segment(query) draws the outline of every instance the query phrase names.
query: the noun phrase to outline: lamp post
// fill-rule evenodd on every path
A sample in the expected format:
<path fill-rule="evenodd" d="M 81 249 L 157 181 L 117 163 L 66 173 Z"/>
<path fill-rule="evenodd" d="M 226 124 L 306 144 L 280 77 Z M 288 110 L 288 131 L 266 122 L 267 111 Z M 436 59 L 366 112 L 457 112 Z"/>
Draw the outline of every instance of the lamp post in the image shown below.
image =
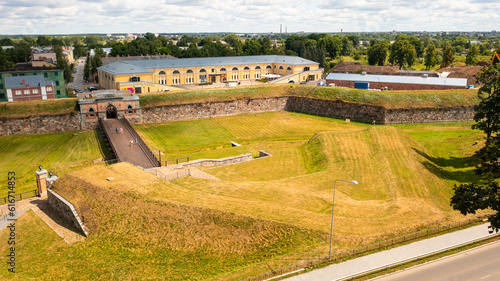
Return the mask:
<path fill-rule="evenodd" d="M 331 227 L 330 243 L 329 254 L 329 259 L 331 259 L 332 246 L 333 228 L 334 206 L 335 194 L 336 187 L 336 183 L 337 181 L 341 181 L 354 184 L 358 184 L 358 182 L 353 180 L 351 181 L 344 180 L 340 179 L 336 179 L 334 183 L 334 189 L 332 206 L 332 210 Z"/>

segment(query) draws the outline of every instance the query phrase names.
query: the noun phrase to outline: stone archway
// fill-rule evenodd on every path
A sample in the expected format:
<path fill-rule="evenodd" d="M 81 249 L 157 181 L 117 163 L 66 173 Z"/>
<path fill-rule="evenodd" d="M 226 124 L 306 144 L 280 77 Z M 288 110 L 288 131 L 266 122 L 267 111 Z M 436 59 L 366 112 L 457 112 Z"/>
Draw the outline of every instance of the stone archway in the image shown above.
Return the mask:
<path fill-rule="evenodd" d="M 115 106 L 111 105 L 109 105 L 106 109 L 106 118 L 109 119 L 116 119 L 117 117 L 117 110 Z"/>

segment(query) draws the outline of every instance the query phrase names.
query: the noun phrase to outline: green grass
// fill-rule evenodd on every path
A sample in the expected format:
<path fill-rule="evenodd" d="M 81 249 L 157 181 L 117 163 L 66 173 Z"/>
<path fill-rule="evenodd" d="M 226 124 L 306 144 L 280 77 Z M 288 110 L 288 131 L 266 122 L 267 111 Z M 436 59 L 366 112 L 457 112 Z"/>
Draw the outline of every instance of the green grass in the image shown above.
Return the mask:
<path fill-rule="evenodd" d="M 111 155 L 104 143 L 99 131 L 86 131 L 75 136 L 76 131 L 71 132 L 29 135 L 1 136 L 0 140 L 3 144 L 0 148 L 0 175 L 4 176 L 2 182 L 6 181 L 8 171 L 15 171 L 17 180 L 16 183 L 16 193 L 19 193 L 31 190 L 36 189 L 35 173 L 39 165 L 56 174 L 61 175 L 68 171 L 90 164 L 92 160 L 109 155 Z M 0 197 L 7 196 L 7 188 L 0 190 Z M 101 151 L 103 145 L 105 149 Z"/>
<path fill-rule="evenodd" d="M 58 99 L 39 101 L 8 102 L 0 102 L 0 118 L 9 118 L 28 117 L 33 116 L 54 115 L 72 114 L 80 110 L 77 107 L 77 98 L 65 98 L 63 99 Z"/>
<path fill-rule="evenodd" d="M 182 280 L 208 280 L 249 264 L 259 263 L 274 257 L 280 257 L 307 245 L 326 243 L 326 235 L 320 232 L 278 223 L 251 218 L 226 212 L 157 201 L 137 192 L 127 190 L 122 187 L 110 188 L 95 186 L 68 175 L 56 182 L 53 189 L 72 202 L 91 232 L 90 236 L 81 242 L 68 246 L 36 216 L 31 211 L 21 217 L 17 222 L 18 228 L 16 234 L 19 244 L 17 252 L 20 267 L 14 278 L 18 280 L 25 280 L 30 278 L 38 280 L 109 280 L 114 279 L 141 280 L 145 279 Z M 1 270 L 0 275 L 1 280 L 12 280 L 7 270 Z M 5 258 L 7 251 L 8 243 L 0 243 L 0 252 Z M 7 241 L 8 232 L 4 230 L 0 234 L 2 240 Z M 101 165 L 101 172 L 111 171 Z M 119 164 L 120 168 L 136 168 Z M 154 176 L 150 175 L 147 180 L 155 180 Z M 162 183 L 165 188 L 169 184 Z"/>

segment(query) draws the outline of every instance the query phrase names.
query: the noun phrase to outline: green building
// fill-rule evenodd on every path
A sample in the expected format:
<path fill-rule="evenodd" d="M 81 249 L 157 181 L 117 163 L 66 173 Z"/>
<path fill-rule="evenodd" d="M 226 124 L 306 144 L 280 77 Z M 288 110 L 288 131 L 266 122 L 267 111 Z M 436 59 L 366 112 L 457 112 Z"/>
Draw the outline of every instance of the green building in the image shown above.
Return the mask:
<path fill-rule="evenodd" d="M 54 88 L 55 98 L 63 98 L 67 97 L 64 78 L 64 72 L 62 69 L 55 67 L 33 67 L 28 63 L 25 64 L 17 64 L 14 68 L 4 69 L 0 69 L 0 102 L 7 102 L 7 97 L 5 83 L 5 77 L 14 76 L 20 76 L 43 75 L 45 80 L 46 81 L 54 81 Z"/>

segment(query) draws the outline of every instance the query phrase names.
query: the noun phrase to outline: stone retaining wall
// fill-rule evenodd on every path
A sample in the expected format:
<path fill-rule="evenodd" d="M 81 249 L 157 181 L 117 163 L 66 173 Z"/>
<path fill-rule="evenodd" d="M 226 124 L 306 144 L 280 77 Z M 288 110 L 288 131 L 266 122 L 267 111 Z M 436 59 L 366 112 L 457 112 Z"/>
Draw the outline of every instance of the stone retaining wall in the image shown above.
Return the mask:
<path fill-rule="evenodd" d="M 142 120 L 128 119 L 131 124 L 148 123 L 154 123 L 200 119 L 249 113 L 255 113 L 284 110 L 301 112 L 310 114 L 347 119 L 371 123 L 374 121 L 378 124 L 447 122 L 466 121 L 473 120 L 474 111 L 472 107 L 423 108 L 389 109 L 378 106 L 367 105 L 337 100 L 326 100 L 304 97 L 291 96 L 289 97 L 281 97 L 245 99 L 230 101 L 184 104 L 142 109 Z M 79 115 L 60 115 L 58 116 L 42 116 L 0 120 L 0 136 L 23 134 L 51 133 L 64 131 L 93 129 L 98 126 L 98 122 L 85 122 L 84 127 L 80 127 Z"/>
<path fill-rule="evenodd" d="M 49 205 L 70 222 L 80 231 L 87 237 L 89 233 L 88 230 L 83 223 L 80 218 L 73 205 L 68 201 L 58 194 L 48 188 L 47 192 Z"/>
<path fill-rule="evenodd" d="M 273 98 L 246 99 L 231 101 L 213 102 L 178 105 L 142 109 L 143 113 L 143 123 L 156 123 L 174 121 L 201 119 L 215 117 L 235 115 L 245 113 L 254 113 L 284 110 L 287 103 L 288 97 L 277 97 Z"/>
<path fill-rule="evenodd" d="M 246 154 L 218 159 L 199 159 L 184 163 L 180 164 L 180 166 L 185 167 L 197 167 L 218 166 L 224 166 L 232 164 L 244 162 L 252 160 L 252 156 L 251 152 Z"/>
<path fill-rule="evenodd" d="M 67 115 L 40 116 L 10 119 L 0 119 L 0 136 L 16 135 L 21 134 L 31 134 L 50 133 L 70 131 L 81 129 L 78 115 L 71 114 Z"/>

